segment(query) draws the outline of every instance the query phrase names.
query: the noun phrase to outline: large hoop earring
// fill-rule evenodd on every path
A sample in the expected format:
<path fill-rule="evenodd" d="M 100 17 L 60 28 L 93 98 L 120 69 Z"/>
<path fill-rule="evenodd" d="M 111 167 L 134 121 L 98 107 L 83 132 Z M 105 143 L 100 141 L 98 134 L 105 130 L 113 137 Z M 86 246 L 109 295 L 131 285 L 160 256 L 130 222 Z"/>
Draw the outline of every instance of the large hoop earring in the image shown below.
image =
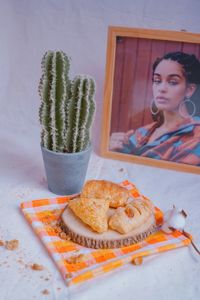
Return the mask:
<path fill-rule="evenodd" d="M 188 104 L 192 105 L 193 109 L 192 113 L 189 114 L 190 117 L 193 117 L 195 115 L 196 111 L 196 106 L 194 102 L 192 101 L 191 100 L 189 97 L 185 97 L 187 98 L 179 104 L 179 108 L 178 109 L 180 116 L 184 117 L 182 118 L 187 118 L 188 116 L 189 115 L 185 115 L 182 110 L 184 109 L 182 109 L 183 105 L 185 105 L 186 103 L 190 103 Z"/>
<path fill-rule="evenodd" d="M 159 112 L 159 110 L 155 104 L 155 102 L 153 98 L 150 105 L 150 110 L 152 115 L 157 115 Z M 157 110 L 155 112 L 155 108 L 153 111 L 154 106 Z"/>

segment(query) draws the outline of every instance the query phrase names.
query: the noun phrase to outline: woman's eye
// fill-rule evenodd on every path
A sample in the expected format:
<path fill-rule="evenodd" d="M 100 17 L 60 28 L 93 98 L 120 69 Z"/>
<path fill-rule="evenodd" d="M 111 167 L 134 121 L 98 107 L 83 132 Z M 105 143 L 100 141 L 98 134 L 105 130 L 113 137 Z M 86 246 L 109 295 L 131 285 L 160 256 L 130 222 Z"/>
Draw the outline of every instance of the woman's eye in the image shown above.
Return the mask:
<path fill-rule="evenodd" d="M 161 80 L 157 79 L 153 79 L 153 83 L 157 84 L 161 83 Z"/>
<path fill-rule="evenodd" d="M 173 86 L 178 84 L 178 82 L 176 81 L 169 81 L 169 84 Z"/>

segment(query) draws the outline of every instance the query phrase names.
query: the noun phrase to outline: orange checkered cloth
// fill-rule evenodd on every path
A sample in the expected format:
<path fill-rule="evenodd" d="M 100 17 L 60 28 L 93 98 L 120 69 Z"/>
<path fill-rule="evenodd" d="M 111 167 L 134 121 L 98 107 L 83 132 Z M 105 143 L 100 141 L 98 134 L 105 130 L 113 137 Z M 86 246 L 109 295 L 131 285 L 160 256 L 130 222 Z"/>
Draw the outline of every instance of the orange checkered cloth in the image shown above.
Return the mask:
<path fill-rule="evenodd" d="M 170 234 L 166 234 L 162 231 L 158 231 L 139 243 L 124 247 L 115 249 L 93 249 L 84 247 L 73 242 L 61 238 L 53 225 L 58 219 L 70 198 L 66 196 L 56 198 L 35 200 L 21 203 L 21 209 L 25 217 L 32 227 L 34 231 L 39 237 L 51 256 L 59 270 L 67 285 L 77 284 L 114 270 L 134 260 L 134 259 L 143 257 L 188 245 L 192 242 L 187 238 L 180 232 L 176 231 Z M 142 195 L 134 185 L 128 181 L 124 181 L 121 185 L 125 187 L 131 191 L 134 197 L 143 197 L 143 199 L 148 199 Z M 155 218 L 158 225 L 162 224 L 162 219 L 163 215 L 160 209 L 155 207 Z M 83 257 L 80 261 L 75 259 L 78 257 Z"/>

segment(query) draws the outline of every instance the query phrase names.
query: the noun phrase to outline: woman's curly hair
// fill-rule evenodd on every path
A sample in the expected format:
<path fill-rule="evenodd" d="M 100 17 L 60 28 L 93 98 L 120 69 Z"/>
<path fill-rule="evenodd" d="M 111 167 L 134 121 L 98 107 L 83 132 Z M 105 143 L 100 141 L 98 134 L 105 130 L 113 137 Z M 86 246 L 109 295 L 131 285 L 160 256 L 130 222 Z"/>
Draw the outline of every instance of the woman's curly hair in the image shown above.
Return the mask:
<path fill-rule="evenodd" d="M 166 60 L 170 60 L 179 63 L 182 67 L 183 75 L 185 76 L 187 84 L 196 84 L 197 88 L 191 98 L 197 109 L 196 110 L 196 115 L 200 115 L 200 62 L 194 54 L 190 54 L 179 51 L 175 52 L 170 52 L 166 54 L 160 58 L 157 58 L 153 64 L 152 69 L 152 76 L 154 73 L 156 68 L 161 61 Z M 163 123 L 163 114 L 164 113 L 160 112 L 156 115 L 152 115 L 153 120 L 157 120 L 160 124 Z M 151 108 L 156 110 L 155 102 Z M 188 111 L 190 111 L 190 109 L 188 106 Z"/>
<path fill-rule="evenodd" d="M 153 75 L 154 73 L 156 68 L 159 63 L 163 60 L 170 60 L 174 61 L 178 63 L 182 66 L 183 70 L 183 73 L 185 77 L 187 82 L 190 83 L 200 84 L 200 62 L 194 54 L 189 54 L 179 51 L 175 52 L 171 52 L 166 54 L 162 57 L 157 59 L 156 60 L 153 65 Z"/>

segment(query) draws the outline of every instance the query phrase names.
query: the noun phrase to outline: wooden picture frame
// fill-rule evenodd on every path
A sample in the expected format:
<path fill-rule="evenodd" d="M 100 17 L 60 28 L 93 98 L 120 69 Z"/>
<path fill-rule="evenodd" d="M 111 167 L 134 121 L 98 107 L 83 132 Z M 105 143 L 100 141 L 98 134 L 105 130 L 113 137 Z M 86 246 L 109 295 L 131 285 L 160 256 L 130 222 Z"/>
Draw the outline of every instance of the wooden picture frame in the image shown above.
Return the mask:
<path fill-rule="evenodd" d="M 106 68 L 104 91 L 104 96 L 101 143 L 101 148 L 100 152 L 103 157 L 152 166 L 193 173 L 200 174 L 200 166 L 193 165 L 185 163 L 174 162 L 131 154 L 126 154 L 116 151 L 109 150 L 109 142 L 110 136 L 113 132 L 120 131 L 124 132 L 132 128 L 133 125 L 140 127 L 149 122 L 150 114 L 146 113 L 146 109 L 149 108 L 149 104 L 144 104 L 150 96 L 151 75 L 150 66 L 156 57 L 162 57 L 164 53 L 180 50 L 187 53 L 195 54 L 198 59 L 200 59 L 200 34 L 191 33 L 184 31 L 169 31 L 145 29 L 118 27 L 109 26 L 108 30 Z M 198 116 L 200 116 L 200 94 L 199 99 Z M 139 63 L 143 62 L 144 67 L 139 68 Z M 136 100 L 134 100 L 139 98 L 144 100 Z M 137 72 L 133 71 L 137 68 Z M 132 114 L 134 117 L 132 121 Z M 141 123 L 143 119 L 144 124 Z"/>

